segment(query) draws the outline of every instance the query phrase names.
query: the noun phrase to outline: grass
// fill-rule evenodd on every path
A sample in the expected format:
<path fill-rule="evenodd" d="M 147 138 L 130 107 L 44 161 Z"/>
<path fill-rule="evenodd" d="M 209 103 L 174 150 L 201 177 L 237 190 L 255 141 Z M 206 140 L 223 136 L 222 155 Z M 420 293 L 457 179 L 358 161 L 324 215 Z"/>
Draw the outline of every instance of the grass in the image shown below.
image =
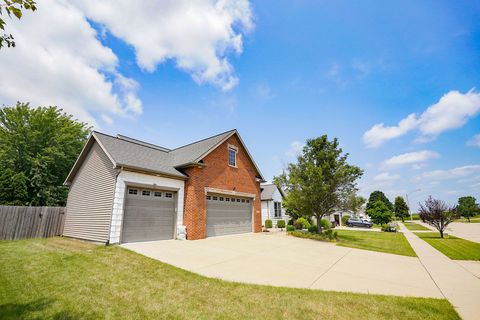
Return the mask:
<path fill-rule="evenodd" d="M 416 254 L 405 237 L 402 233 L 380 232 L 345 230 L 335 230 L 338 236 L 337 241 L 337 245 L 347 247 L 394 254 L 416 257 Z M 319 235 L 305 232 L 290 232 L 289 234 L 293 236 L 321 241 L 331 241 Z"/>
<path fill-rule="evenodd" d="M 402 233 L 378 232 L 343 230 L 337 230 L 339 241 L 337 245 L 347 247 L 362 249 L 381 252 L 416 257 L 416 254 L 405 237 Z"/>
<path fill-rule="evenodd" d="M 480 244 L 450 235 L 442 239 L 438 232 L 417 232 L 416 235 L 424 240 L 436 249 L 444 254 L 451 259 L 456 260 L 480 260 Z"/>
<path fill-rule="evenodd" d="M 0 241 L 0 319 L 7 319 L 218 319 L 353 319 L 460 319 L 447 300 L 359 294 L 241 284 L 208 278 L 183 270 L 137 254 L 117 246 L 99 246 L 80 241 L 60 238 L 13 241 Z"/>
<path fill-rule="evenodd" d="M 424 226 L 414 222 L 403 222 L 406 228 L 412 231 L 430 231 L 432 230 Z"/>
<path fill-rule="evenodd" d="M 480 223 L 480 215 L 477 215 L 470 218 L 470 223 Z M 468 219 L 466 218 L 458 218 L 460 219 L 456 219 L 455 222 L 458 222 L 469 223 Z"/>

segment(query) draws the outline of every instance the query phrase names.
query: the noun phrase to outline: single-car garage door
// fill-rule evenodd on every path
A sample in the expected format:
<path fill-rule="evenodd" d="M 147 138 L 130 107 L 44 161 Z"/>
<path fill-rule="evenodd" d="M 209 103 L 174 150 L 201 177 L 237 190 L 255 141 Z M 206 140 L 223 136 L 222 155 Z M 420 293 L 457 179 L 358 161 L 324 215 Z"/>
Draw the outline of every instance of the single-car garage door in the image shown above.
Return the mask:
<path fill-rule="evenodd" d="M 225 235 L 245 233 L 252 232 L 252 203 L 251 199 L 218 195 L 206 195 L 207 207 L 207 237 Z"/>
<path fill-rule="evenodd" d="M 157 240 L 172 239 L 174 234 L 175 216 L 175 193 L 169 191 L 155 190 L 133 187 L 128 187 L 127 192 L 125 205 L 122 235 L 122 243 L 128 242 L 149 241 Z"/>

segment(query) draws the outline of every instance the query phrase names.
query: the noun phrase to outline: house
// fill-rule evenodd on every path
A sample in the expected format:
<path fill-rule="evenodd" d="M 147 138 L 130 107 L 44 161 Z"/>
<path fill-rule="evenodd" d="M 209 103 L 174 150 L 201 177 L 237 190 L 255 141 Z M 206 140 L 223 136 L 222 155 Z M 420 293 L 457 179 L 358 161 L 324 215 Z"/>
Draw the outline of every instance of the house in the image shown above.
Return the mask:
<path fill-rule="evenodd" d="M 128 242 L 175 239 L 186 230 L 186 238 L 190 240 L 222 235 L 261 231 L 262 221 L 261 215 L 260 184 L 264 179 L 238 132 L 233 130 L 171 150 L 166 148 L 120 135 L 112 136 L 97 132 L 92 133 L 65 181 L 69 187 L 64 232 L 65 236 L 112 244 Z"/>
<path fill-rule="evenodd" d="M 279 220 L 283 220 L 287 223 L 290 218 L 286 213 L 285 209 L 282 205 L 283 199 L 285 195 L 283 191 L 273 184 L 261 184 L 261 199 L 262 221 L 262 225 L 265 225 L 265 220 L 269 219 L 272 220 L 273 226 L 276 226 L 276 222 Z"/>

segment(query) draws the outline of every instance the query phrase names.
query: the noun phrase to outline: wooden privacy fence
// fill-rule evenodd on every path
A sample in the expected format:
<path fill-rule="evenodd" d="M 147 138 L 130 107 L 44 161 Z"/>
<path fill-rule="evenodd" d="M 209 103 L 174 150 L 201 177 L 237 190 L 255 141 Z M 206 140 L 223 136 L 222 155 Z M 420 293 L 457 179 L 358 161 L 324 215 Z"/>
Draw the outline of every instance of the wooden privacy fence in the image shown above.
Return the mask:
<path fill-rule="evenodd" d="M 65 207 L 38 207 L 16 206 L 0 206 L 0 240 L 13 240 L 31 238 L 46 238 L 61 235 L 63 231 L 65 216 Z"/>

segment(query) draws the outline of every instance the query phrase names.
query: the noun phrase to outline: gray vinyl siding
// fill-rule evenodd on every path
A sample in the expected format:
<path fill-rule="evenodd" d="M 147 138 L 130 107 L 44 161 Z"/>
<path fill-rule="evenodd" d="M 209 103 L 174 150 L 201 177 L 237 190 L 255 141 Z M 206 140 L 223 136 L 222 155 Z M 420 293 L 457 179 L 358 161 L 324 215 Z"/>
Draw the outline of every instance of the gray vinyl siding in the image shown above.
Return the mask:
<path fill-rule="evenodd" d="M 71 184 L 67 202 L 65 225 L 63 234 L 66 236 L 102 242 L 108 242 L 109 236 L 112 210 L 115 187 L 116 173 L 112 163 L 96 141 L 95 141 L 74 178 Z"/>

